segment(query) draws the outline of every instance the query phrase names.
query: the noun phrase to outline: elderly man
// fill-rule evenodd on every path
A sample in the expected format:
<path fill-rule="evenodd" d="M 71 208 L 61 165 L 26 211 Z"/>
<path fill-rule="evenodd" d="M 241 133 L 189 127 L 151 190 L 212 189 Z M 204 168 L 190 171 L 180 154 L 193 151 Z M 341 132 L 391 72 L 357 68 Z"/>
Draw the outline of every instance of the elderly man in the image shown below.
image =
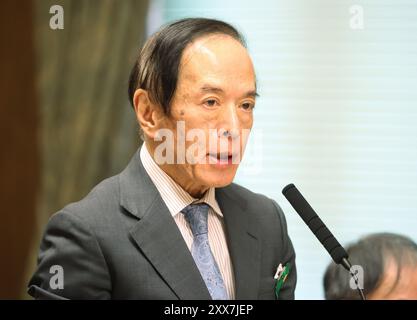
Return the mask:
<path fill-rule="evenodd" d="M 247 135 L 253 124 L 253 111 L 257 94 L 254 68 L 241 35 L 230 24 L 210 19 L 194 18 L 177 21 L 162 28 L 145 43 L 131 73 L 129 87 L 129 95 L 145 142 L 123 172 L 100 183 L 81 201 L 68 205 L 50 219 L 41 244 L 38 268 L 30 282 L 29 293 L 38 298 L 121 299 L 293 299 L 296 282 L 295 253 L 287 232 L 285 217 L 277 203 L 267 197 L 254 193 L 232 182 L 244 150 Z M 280 266 L 286 275 L 280 279 L 273 279 Z"/>

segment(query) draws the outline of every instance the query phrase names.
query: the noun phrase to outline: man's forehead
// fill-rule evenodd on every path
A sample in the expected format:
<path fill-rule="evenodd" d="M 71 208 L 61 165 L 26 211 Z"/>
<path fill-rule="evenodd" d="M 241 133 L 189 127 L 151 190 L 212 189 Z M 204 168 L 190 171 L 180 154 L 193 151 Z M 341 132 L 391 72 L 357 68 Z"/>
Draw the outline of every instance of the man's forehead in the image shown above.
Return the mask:
<path fill-rule="evenodd" d="M 199 59 L 200 58 L 204 58 L 212 60 L 213 62 L 217 62 L 219 53 L 217 51 L 218 47 L 225 44 L 225 42 L 232 43 L 235 45 L 241 45 L 238 41 L 227 35 L 215 34 L 211 34 L 196 39 L 189 44 L 185 48 L 182 56 L 181 63 L 183 65 L 187 64 L 191 59 L 197 55 Z"/>
<path fill-rule="evenodd" d="M 254 83 L 254 72 L 252 62 L 245 48 L 238 41 L 231 37 L 226 35 L 210 35 L 196 40 L 185 49 L 181 61 L 179 73 L 179 78 L 196 82 L 207 82 L 215 84 L 221 78 L 228 77 L 240 77 L 242 81 L 248 80 Z"/>
<path fill-rule="evenodd" d="M 184 51 L 183 57 L 181 61 L 183 65 L 187 64 L 191 59 L 197 55 L 197 58 L 204 58 L 208 59 L 213 63 L 218 64 L 218 58 L 216 54 L 210 46 L 209 41 L 214 41 L 213 36 L 201 38 L 190 44 Z M 221 39 L 217 40 L 221 42 Z"/>
<path fill-rule="evenodd" d="M 201 63 L 208 63 L 214 66 L 219 66 L 221 63 L 231 59 L 238 59 L 251 64 L 251 60 L 245 47 L 240 42 L 228 35 L 212 34 L 196 39 L 185 48 L 181 60 L 180 67 L 184 68 L 190 63 L 200 64 Z"/>

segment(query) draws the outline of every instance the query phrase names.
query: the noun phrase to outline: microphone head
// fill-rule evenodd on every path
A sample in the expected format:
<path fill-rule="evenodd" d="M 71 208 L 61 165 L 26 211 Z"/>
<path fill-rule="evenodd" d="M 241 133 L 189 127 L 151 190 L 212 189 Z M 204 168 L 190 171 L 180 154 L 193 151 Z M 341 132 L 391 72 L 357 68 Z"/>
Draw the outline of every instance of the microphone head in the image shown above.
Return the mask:
<path fill-rule="evenodd" d="M 306 224 L 328 252 L 336 264 L 341 264 L 344 258 L 348 259 L 348 254 L 336 239 L 303 196 L 295 186 L 294 184 L 289 184 L 281 190 L 283 194 Z"/>
<path fill-rule="evenodd" d="M 295 186 L 294 184 L 289 184 L 283 188 L 282 192 L 295 210 L 328 252 L 336 264 L 340 264 L 347 270 L 350 272 L 351 266 L 350 262 L 348 260 L 348 255 L 344 248 L 340 244 L 318 216 L 313 209 Z M 357 288 L 362 300 L 366 300 L 363 290 L 358 286 Z M 358 284 L 358 280 L 352 272 L 351 274 L 357 285 Z"/>
<path fill-rule="evenodd" d="M 290 183 L 292 184 L 289 184 L 283 188 L 282 193 L 284 196 L 285 196 L 288 190 L 292 188 L 296 188 L 294 184 Z"/>

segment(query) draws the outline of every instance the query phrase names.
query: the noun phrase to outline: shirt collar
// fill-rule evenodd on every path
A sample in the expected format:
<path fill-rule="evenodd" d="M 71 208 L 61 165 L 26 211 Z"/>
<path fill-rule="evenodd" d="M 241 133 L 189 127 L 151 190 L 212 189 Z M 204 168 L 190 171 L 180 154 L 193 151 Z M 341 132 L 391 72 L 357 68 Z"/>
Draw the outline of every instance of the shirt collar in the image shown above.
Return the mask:
<path fill-rule="evenodd" d="M 214 211 L 217 214 L 221 217 L 223 216 L 215 197 L 215 189 L 213 186 L 207 190 L 201 199 L 194 198 L 179 185 L 165 172 L 158 166 L 149 152 L 145 142 L 143 144 L 140 151 L 140 157 L 143 165 L 146 171 L 155 185 L 172 216 L 174 216 L 183 210 L 184 208 L 193 203 L 207 203 Z"/>

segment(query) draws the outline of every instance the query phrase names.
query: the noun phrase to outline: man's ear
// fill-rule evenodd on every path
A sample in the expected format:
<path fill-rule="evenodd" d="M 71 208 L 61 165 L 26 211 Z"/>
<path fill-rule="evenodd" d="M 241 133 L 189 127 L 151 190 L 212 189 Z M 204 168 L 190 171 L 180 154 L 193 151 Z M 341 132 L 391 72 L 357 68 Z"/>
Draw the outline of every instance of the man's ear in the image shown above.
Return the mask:
<path fill-rule="evenodd" d="M 152 139 L 155 137 L 156 132 L 159 128 L 159 123 L 161 120 L 162 116 L 160 107 L 152 102 L 147 91 L 143 89 L 137 89 L 134 94 L 133 99 L 133 103 L 138 123 L 141 127 L 145 135 Z"/>

